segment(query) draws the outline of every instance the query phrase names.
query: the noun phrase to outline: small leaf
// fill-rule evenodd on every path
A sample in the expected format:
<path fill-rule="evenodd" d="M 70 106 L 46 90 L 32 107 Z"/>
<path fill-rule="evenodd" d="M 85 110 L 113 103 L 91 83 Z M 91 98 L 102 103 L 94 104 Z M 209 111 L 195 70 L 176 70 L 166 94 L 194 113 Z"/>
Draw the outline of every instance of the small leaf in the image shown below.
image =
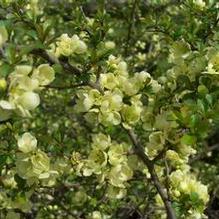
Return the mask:
<path fill-rule="evenodd" d="M 181 139 L 181 141 L 180 139 L 181 144 L 186 145 L 194 145 L 196 142 L 196 137 L 191 135 L 185 134 Z"/>
<path fill-rule="evenodd" d="M 7 159 L 8 156 L 5 154 L 1 155 L 0 156 L 0 169 L 2 169 L 6 163 Z"/>
<path fill-rule="evenodd" d="M 17 174 L 16 175 L 15 173 L 14 178 L 17 184 L 18 188 L 23 189 L 25 188 L 26 184 L 26 180 L 22 178 Z"/>

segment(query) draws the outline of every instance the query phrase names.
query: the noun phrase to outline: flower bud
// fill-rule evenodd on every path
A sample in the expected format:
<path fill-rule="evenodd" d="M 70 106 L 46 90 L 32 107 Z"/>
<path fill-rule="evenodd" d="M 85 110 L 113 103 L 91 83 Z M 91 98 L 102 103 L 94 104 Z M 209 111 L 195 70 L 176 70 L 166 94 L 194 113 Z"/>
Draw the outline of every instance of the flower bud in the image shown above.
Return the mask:
<path fill-rule="evenodd" d="M 105 48 L 109 50 L 116 48 L 115 47 L 115 43 L 112 41 L 109 41 L 105 42 Z"/>
<path fill-rule="evenodd" d="M 0 90 L 2 91 L 6 90 L 7 86 L 7 83 L 5 79 L 3 78 L 1 79 L 0 80 Z"/>

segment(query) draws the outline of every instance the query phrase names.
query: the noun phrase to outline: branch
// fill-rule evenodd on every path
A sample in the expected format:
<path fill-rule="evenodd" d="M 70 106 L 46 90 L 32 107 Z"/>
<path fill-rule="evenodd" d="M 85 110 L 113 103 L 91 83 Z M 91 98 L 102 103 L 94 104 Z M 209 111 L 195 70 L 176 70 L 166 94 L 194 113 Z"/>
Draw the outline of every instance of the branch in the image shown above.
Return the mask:
<path fill-rule="evenodd" d="M 135 153 L 136 153 L 147 167 L 151 176 L 151 178 L 165 206 L 167 214 L 167 218 L 170 219 L 176 219 L 175 213 L 170 201 L 169 202 L 168 196 L 159 180 L 159 179 L 155 170 L 154 163 L 149 159 L 140 143 L 139 143 L 137 138 L 133 130 L 128 130 L 124 128 L 127 132 L 133 144 Z"/>
<path fill-rule="evenodd" d="M 82 84 L 75 84 L 62 86 L 54 85 L 50 85 L 42 86 L 40 87 L 51 89 L 61 90 L 72 89 L 83 86 L 87 86 L 86 85 L 85 83 L 80 83 Z"/>
<path fill-rule="evenodd" d="M 31 53 L 40 57 L 49 62 L 49 64 L 53 65 L 54 64 L 60 64 L 66 72 L 73 73 L 77 75 L 80 75 L 82 73 L 81 70 L 76 67 L 72 65 L 68 62 L 67 58 L 61 58 L 57 59 L 51 56 L 45 51 L 42 49 L 35 49 L 31 51 Z"/>
<path fill-rule="evenodd" d="M 1 58 L 5 58 L 4 50 L 1 48 L 0 49 L 0 56 Z"/>
<path fill-rule="evenodd" d="M 217 26 L 219 22 L 219 17 L 217 18 L 216 18 L 212 26 L 211 27 L 211 23 L 209 24 L 206 34 L 204 36 L 204 40 L 203 38 L 204 42 L 208 42 L 207 41 L 209 37 L 210 36 L 214 34 L 214 30 Z"/>
<path fill-rule="evenodd" d="M 165 191 L 161 183 L 160 182 L 155 170 L 153 161 L 151 161 L 145 153 L 144 149 L 143 148 L 138 141 L 135 134 L 132 130 L 128 130 L 123 127 L 127 132 L 133 144 L 135 153 L 136 153 L 147 167 L 150 173 L 151 177 L 152 180 L 158 192 L 162 199 L 166 209 L 168 219 L 176 219 L 175 213 L 168 198 L 168 196 Z M 63 67 L 65 70 L 73 72 L 77 74 L 81 74 L 80 70 L 72 66 L 65 60 L 57 60 L 53 58 L 45 51 L 41 49 L 37 50 L 33 50 L 32 53 L 37 55 L 45 59 L 51 64 L 60 63 Z M 88 83 L 88 85 L 98 90 L 102 93 L 103 93 L 103 91 L 100 87 L 98 81 L 95 83 L 91 83 L 93 82 Z"/>
<path fill-rule="evenodd" d="M 193 157 L 189 160 L 189 164 L 191 164 L 198 160 L 200 160 L 206 157 L 208 153 L 209 152 L 217 150 L 219 150 L 219 144 L 215 144 L 209 147 L 206 147 L 204 151 L 202 152 L 201 152 L 195 156 Z"/>
<path fill-rule="evenodd" d="M 131 34 L 132 30 L 135 20 L 135 12 L 137 4 L 137 1 L 139 0 L 133 0 L 133 5 L 132 10 L 130 16 L 128 30 L 126 42 L 125 53 L 127 56 L 130 41 L 131 37 Z"/>
<path fill-rule="evenodd" d="M 166 147 L 164 147 L 159 153 L 152 161 L 154 163 L 164 157 L 168 148 Z"/>

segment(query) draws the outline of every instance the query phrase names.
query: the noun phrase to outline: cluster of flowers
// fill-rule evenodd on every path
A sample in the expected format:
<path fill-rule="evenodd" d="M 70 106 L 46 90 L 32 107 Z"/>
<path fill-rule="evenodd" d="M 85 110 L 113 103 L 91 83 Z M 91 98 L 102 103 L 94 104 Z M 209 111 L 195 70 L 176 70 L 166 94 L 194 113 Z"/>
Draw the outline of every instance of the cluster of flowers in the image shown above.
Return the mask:
<path fill-rule="evenodd" d="M 170 174 L 170 190 L 171 196 L 176 203 L 184 204 L 184 209 L 189 209 L 187 213 L 192 217 L 201 218 L 204 207 L 208 200 L 207 187 L 202 184 L 193 177 L 189 171 L 186 164 L 189 156 L 195 153 L 193 147 L 195 143 L 194 136 L 177 132 L 176 116 L 171 110 L 163 109 L 155 116 L 154 109 L 154 104 L 156 100 L 153 95 L 158 93 L 162 89 L 161 85 L 146 72 L 135 73 L 131 77 L 127 70 L 127 64 L 120 58 L 110 56 L 106 64 L 106 68 L 96 81 L 99 83 L 98 88 L 86 86 L 76 92 L 78 98 L 74 108 L 76 112 L 86 113 L 85 118 L 89 121 L 96 121 L 106 126 L 117 125 L 121 124 L 127 129 L 131 128 L 141 121 L 144 129 L 150 132 L 148 137 L 148 141 L 145 145 L 145 152 L 150 158 L 154 158 L 158 153 L 166 147 L 166 139 L 175 146 L 171 149 L 167 150 L 165 156 L 172 166 L 177 169 Z M 86 159 L 81 159 L 78 153 L 73 153 L 72 157 L 72 161 L 76 168 L 78 174 L 84 176 L 96 175 L 99 180 L 99 188 L 106 182 L 108 186 L 107 195 L 111 198 L 122 199 L 126 194 L 126 189 L 128 185 L 128 181 L 133 178 L 134 170 L 139 169 L 144 170 L 140 163 L 135 155 L 129 155 L 130 147 L 125 143 L 119 143 L 111 140 L 110 137 L 101 133 L 93 136 L 93 140 L 89 154 Z M 14 72 L 10 73 L 8 89 L 9 97 L 8 101 L 0 100 L 0 121 L 8 120 L 14 111 L 23 116 L 30 116 L 30 110 L 34 110 L 40 104 L 40 99 L 37 92 L 54 80 L 54 69 L 47 64 L 43 64 L 36 68 L 24 65 L 16 67 Z M 177 87 L 176 80 L 177 76 L 183 74 L 188 76 L 191 81 L 195 80 L 196 76 L 201 72 L 211 74 L 218 74 L 219 68 L 219 56 L 217 51 L 209 51 L 206 57 L 202 57 L 198 52 L 191 51 L 189 44 L 182 40 L 174 43 L 170 50 L 169 61 L 174 65 L 168 72 L 167 76 L 160 79 L 162 83 L 168 82 L 168 86 L 173 90 Z M 44 152 L 37 148 L 37 140 L 30 133 L 25 133 L 22 137 L 18 139 L 18 146 L 20 151 L 17 155 L 16 166 L 16 171 L 21 178 L 26 179 L 29 185 L 31 185 L 39 180 L 47 185 L 53 185 L 58 172 L 51 169 L 50 160 L 48 156 Z M 56 50 L 56 56 L 69 56 L 86 52 L 87 48 L 86 44 L 76 35 L 70 38 L 67 34 L 63 34 L 58 40 Z M 0 28 L 0 47 L 7 41 L 7 32 L 4 28 Z M 147 105 L 142 102 L 142 91 L 147 86 L 151 88 L 152 95 L 147 92 Z M 181 118 L 189 111 L 188 106 L 183 106 L 180 110 Z M 160 178 L 163 174 L 163 166 L 156 165 Z M 207 72 L 203 72 L 206 68 L 207 62 Z M 99 215 L 98 211 L 94 214 Z M 113 45 L 107 45 L 111 48 Z"/>
<path fill-rule="evenodd" d="M 8 87 L 8 91 L 9 97 L 8 101 L 4 100 L 0 100 L 0 121 L 4 121 L 11 117 L 12 113 L 15 112 L 23 116 L 30 116 L 30 110 L 34 110 L 38 106 L 40 102 L 40 98 L 37 92 L 41 90 L 45 86 L 51 83 L 55 79 L 55 74 L 53 68 L 48 65 L 50 64 L 43 64 L 37 67 L 39 68 L 34 68 L 28 65 L 21 65 L 15 67 L 15 71 L 10 74 L 9 79 L 10 82 Z"/>
<path fill-rule="evenodd" d="M 16 159 L 15 166 L 8 171 L 5 167 L 2 171 L 2 182 L 6 189 L 0 192 L 0 206 L 8 209 L 8 215 L 12 215 L 16 218 L 20 218 L 17 215 L 17 217 L 9 210 L 16 208 L 22 209 L 23 212 L 27 212 L 31 210 L 32 204 L 29 199 L 34 191 L 30 190 L 24 193 L 17 193 L 12 199 L 9 194 L 11 190 L 18 188 L 18 181 L 15 179 L 16 175 L 25 180 L 26 180 L 27 185 L 31 187 L 40 183 L 41 185 L 49 187 L 55 185 L 57 176 L 62 172 L 63 162 L 58 159 L 56 164 L 51 164 L 50 159 L 47 154 L 37 147 L 37 139 L 28 132 L 27 132 L 20 136 L 19 136 L 17 141 L 18 147 L 18 151 L 16 154 Z"/>
<path fill-rule="evenodd" d="M 196 76 L 201 74 L 200 73 L 204 74 L 208 74 L 215 75 L 219 74 L 219 54 L 218 49 L 213 47 L 209 47 L 206 51 L 192 51 L 189 44 L 183 40 L 179 41 L 177 41 L 173 43 L 170 49 L 169 62 L 173 64 L 173 68 L 169 69 L 168 72 L 167 77 L 168 75 L 168 81 L 171 81 L 171 78 L 176 83 L 176 79 L 180 74 L 184 74 L 188 76 L 191 81 L 195 81 Z M 170 87 L 172 87 L 172 89 L 176 89 L 176 84 L 172 84 L 170 82 Z"/>
<path fill-rule="evenodd" d="M 86 118 L 90 119 L 94 119 L 96 117 L 99 122 L 106 126 L 111 125 L 118 125 L 122 123 L 128 128 L 132 125 L 136 124 L 140 120 L 141 114 L 143 110 L 143 105 L 141 99 L 141 94 L 137 93 L 147 85 L 151 86 L 154 92 L 158 91 L 160 89 L 160 85 L 146 72 L 135 73 L 133 77 L 130 77 L 127 71 L 127 64 L 121 58 L 117 58 L 111 55 L 107 62 L 107 73 L 101 74 L 99 80 L 101 91 L 94 88 L 86 87 L 78 91 L 77 95 L 78 99 L 75 108 L 76 112 L 87 112 Z"/>
<path fill-rule="evenodd" d="M 76 35 L 71 36 L 73 37 L 69 37 L 68 34 L 62 34 L 58 40 L 56 44 L 57 45 L 56 48 L 55 55 L 58 56 L 62 55 L 65 56 L 69 56 L 73 54 L 81 54 L 86 52 L 87 48 L 87 46 L 84 41 L 83 41 Z"/>
<path fill-rule="evenodd" d="M 107 196 L 111 198 L 119 199 L 123 198 L 126 194 L 127 181 L 133 178 L 133 170 L 140 168 L 141 164 L 137 161 L 138 159 L 133 155 L 128 155 L 130 151 L 130 146 L 124 143 L 120 143 L 113 141 L 111 141 L 110 136 L 105 135 L 102 133 L 93 135 L 91 149 L 87 158 L 85 159 L 80 158 L 78 153 L 74 152 L 72 156 L 72 163 L 74 164 L 78 174 L 85 176 L 89 176 L 93 174 L 98 178 L 99 182 L 99 187 L 107 182 L 108 183 Z M 134 165 L 132 165 L 134 160 L 136 161 Z"/>
<path fill-rule="evenodd" d="M 55 178 L 58 174 L 58 172 L 54 170 L 51 170 L 50 160 L 51 159 L 47 156 L 48 155 L 38 148 L 37 147 L 37 139 L 29 133 L 27 132 L 22 135 L 22 136 L 18 138 L 18 148 L 20 152 L 18 153 L 17 154 L 16 167 L 16 171 L 20 177 L 27 180 L 28 185 L 31 185 L 38 182 L 39 179 L 43 185 L 52 186 L 55 182 Z"/>
<path fill-rule="evenodd" d="M 194 148 L 196 141 L 195 137 L 186 133 L 179 132 L 179 126 L 176 121 L 177 117 L 174 111 L 165 108 L 155 115 L 156 100 L 157 96 L 164 88 L 146 72 L 135 73 L 131 78 L 127 71 L 127 64 L 119 58 L 110 56 L 107 62 L 105 73 L 100 74 L 98 81 L 100 88 L 84 87 L 78 91 L 75 109 L 76 111 L 85 113 L 85 118 L 89 121 L 95 121 L 106 126 L 111 125 L 118 125 L 122 123 L 124 127 L 128 129 L 133 127 L 140 121 L 144 129 L 149 132 L 148 140 L 145 144 L 145 152 L 152 160 L 162 149 L 168 148 L 167 144 L 171 144 L 173 148 L 166 151 L 165 156 L 171 166 L 178 171 L 182 171 L 187 179 L 190 179 L 191 175 L 189 171 L 185 171 L 189 157 L 197 151 Z M 79 162 L 85 176 L 93 173 L 99 176 L 101 180 L 107 179 L 113 190 L 108 191 L 108 194 L 115 194 L 111 191 L 117 191 L 117 199 L 127 186 L 126 181 L 132 177 L 134 169 L 131 168 L 132 173 L 117 163 L 115 168 L 111 167 L 109 172 L 106 167 L 108 162 L 112 165 L 110 155 L 111 147 L 116 147 L 112 150 L 117 151 L 124 151 L 118 148 L 124 148 L 123 144 L 112 144 L 107 151 L 99 148 L 104 143 L 99 143 L 100 146 L 93 145 L 87 162 Z M 199 73 L 205 68 L 202 62 L 202 57 L 192 53 L 188 44 L 183 41 L 173 43 L 169 59 L 174 64 L 172 69 L 168 73 L 174 78 L 174 82 L 181 69 L 194 81 L 195 75 Z M 207 187 L 196 180 L 193 176 L 191 181 L 185 180 L 188 187 L 187 191 L 172 186 L 171 189 L 171 195 L 183 203 L 190 201 L 192 203 L 198 201 L 197 206 L 187 205 L 186 209 L 188 210 L 190 216 L 199 214 L 202 216 L 203 209 L 208 200 Z M 142 100 L 142 94 L 145 86 L 151 87 L 151 91 L 146 93 L 147 99 L 146 105 Z M 165 175 L 163 166 L 156 165 L 157 172 L 159 176 Z M 185 106 L 180 110 L 183 117 L 187 106 Z M 193 194 L 197 193 L 197 200 L 193 201 Z M 204 194 L 198 193 L 196 188 L 200 188 Z M 169 84 L 169 86 L 172 90 L 177 85 Z M 120 173 L 122 173 L 124 182 L 120 181 Z M 165 80 L 158 79 L 163 85 Z M 188 65 L 188 57 L 192 60 Z M 118 160 L 116 155 L 112 155 Z M 192 70 L 193 75 L 189 74 Z M 121 160 L 124 157 L 120 155 Z M 195 61 L 199 64 L 194 64 Z M 131 166 L 129 161 L 129 168 Z M 148 174 L 146 170 L 144 173 Z M 180 189 L 179 193 L 177 189 Z M 173 195 L 178 194 L 178 196 Z"/>
<path fill-rule="evenodd" d="M 187 165 L 185 165 L 184 168 L 180 169 L 177 170 L 172 172 L 169 177 L 169 187 L 170 185 L 169 191 L 171 195 L 173 203 L 174 203 L 175 209 L 178 209 L 181 217 L 184 218 L 192 219 L 196 218 L 197 219 L 202 219 L 207 217 L 203 214 L 206 205 L 209 200 L 209 194 L 208 196 L 207 186 L 203 185 L 200 181 L 197 181 L 196 177 L 192 174 L 191 174 L 189 170 L 191 168 Z M 163 202 L 158 194 L 156 198 L 157 203 L 159 206 L 163 206 Z M 160 218 L 164 219 L 167 216 L 163 215 Z M 186 212 L 185 209 L 189 209 Z"/>
<path fill-rule="evenodd" d="M 209 196 L 207 190 L 207 186 L 206 186 L 202 184 L 194 178 L 196 177 L 190 173 L 189 174 L 189 169 L 188 165 L 187 168 L 182 169 L 184 170 L 177 170 L 171 173 L 170 178 L 171 185 L 174 190 L 174 192 L 173 196 L 174 196 L 177 198 L 183 194 L 184 195 L 192 195 L 195 193 L 197 194 L 197 198 L 204 203 L 201 204 L 203 204 L 202 209 L 207 202 L 208 202 L 209 198 Z"/>

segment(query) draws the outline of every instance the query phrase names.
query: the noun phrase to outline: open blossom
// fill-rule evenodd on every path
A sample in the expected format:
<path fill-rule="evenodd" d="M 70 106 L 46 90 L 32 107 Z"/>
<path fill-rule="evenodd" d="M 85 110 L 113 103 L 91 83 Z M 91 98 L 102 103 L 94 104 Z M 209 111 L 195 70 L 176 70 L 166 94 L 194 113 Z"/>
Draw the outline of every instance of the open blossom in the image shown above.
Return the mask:
<path fill-rule="evenodd" d="M 18 146 L 19 150 L 23 152 L 24 153 L 28 153 L 35 150 L 37 146 L 37 141 L 35 137 L 30 134 L 30 133 L 27 132 L 25 133 L 20 137 L 19 136 L 18 142 Z"/>
<path fill-rule="evenodd" d="M 87 112 L 97 114 L 98 120 L 101 123 L 107 126 L 112 124 L 115 125 L 120 125 L 123 116 L 124 124 L 128 129 L 132 125 L 136 124 L 140 120 L 141 114 L 143 110 L 143 105 L 141 101 L 141 95 L 136 95 L 145 86 L 150 85 L 153 90 L 157 92 L 160 88 L 160 85 L 156 81 L 151 78 L 150 74 L 144 71 L 139 73 L 135 73 L 133 77 L 130 77 L 127 71 L 127 64 L 119 57 L 117 58 L 111 55 L 106 62 L 109 72 L 104 73 L 100 74 L 99 83 L 100 81 L 100 86 L 103 91 L 102 93 L 95 89 L 88 90 L 90 89 L 85 88 L 77 93 L 78 98 L 76 102 L 75 110 L 78 112 Z M 93 93 L 94 95 L 90 95 Z"/>
<path fill-rule="evenodd" d="M 38 68 L 34 70 L 32 77 L 34 79 L 38 81 L 38 82 L 41 86 L 45 86 L 51 83 L 55 78 L 55 73 L 52 67 L 49 66 L 49 64 L 43 64 L 39 66 L 38 67 Z"/>
<path fill-rule="evenodd" d="M 17 157 L 16 164 L 16 169 L 18 174 L 21 178 L 26 179 L 28 184 L 31 185 L 41 179 L 41 183 L 50 186 L 54 185 L 55 179 L 55 178 L 58 174 L 59 173 L 55 170 L 51 170 L 50 167 L 50 160 L 46 153 L 41 150 L 37 148 L 37 139 L 32 135 L 28 132 L 26 132 L 26 133 L 19 137 L 17 142 L 19 151 L 21 151 L 15 156 Z"/>
<path fill-rule="evenodd" d="M 4 100 L 1 101 L 0 112 L 1 112 L 0 119 L 1 121 L 6 120 L 10 117 L 13 111 L 23 116 L 30 116 L 30 110 L 34 110 L 40 103 L 40 97 L 38 93 L 43 87 L 51 83 L 55 78 L 55 73 L 52 67 L 47 64 L 41 64 L 36 68 L 31 67 L 33 66 L 27 65 L 20 65 L 16 66 L 14 71 L 9 75 L 10 82 L 8 87 L 9 93 L 9 97 L 8 101 Z"/>
<path fill-rule="evenodd" d="M 133 172 L 131 168 L 125 163 L 123 164 L 119 164 L 113 167 L 110 172 L 109 175 L 109 183 L 116 187 L 125 188 L 125 182 L 131 179 L 133 175 Z"/>
<path fill-rule="evenodd" d="M 28 110 L 32 110 L 36 108 L 40 103 L 40 99 L 38 94 L 33 92 L 27 92 L 23 93 L 19 98 L 18 101 L 21 105 L 23 107 Z"/>
<path fill-rule="evenodd" d="M 4 121 L 10 118 L 14 109 L 15 109 L 14 105 L 9 102 L 4 100 L 0 100 L 0 121 Z"/>
<path fill-rule="evenodd" d="M 81 40 L 80 39 L 77 35 L 73 35 L 72 37 L 69 37 L 68 34 L 62 34 L 57 43 L 56 44 L 57 46 L 56 51 L 56 55 L 58 56 L 62 55 L 65 56 L 69 56 L 73 54 L 74 53 L 78 54 L 82 54 L 82 53 L 86 52 L 87 48 L 86 44 Z"/>
<path fill-rule="evenodd" d="M 193 3 L 201 10 L 203 10 L 206 6 L 206 5 L 205 1 L 201 0 L 193 0 Z"/>
<path fill-rule="evenodd" d="M 209 198 L 207 186 L 206 186 L 202 184 L 194 178 L 195 177 L 185 171 L 177 170 L 173 172 L 172 172 L 170 176 L 170 180 L 173 188 L 177 189 L 182 195 L 185 194 L 191 195 L 194 193 L 196 193 L 197 194 L 199 199 L 206 203 L 208 202 Z"/>

